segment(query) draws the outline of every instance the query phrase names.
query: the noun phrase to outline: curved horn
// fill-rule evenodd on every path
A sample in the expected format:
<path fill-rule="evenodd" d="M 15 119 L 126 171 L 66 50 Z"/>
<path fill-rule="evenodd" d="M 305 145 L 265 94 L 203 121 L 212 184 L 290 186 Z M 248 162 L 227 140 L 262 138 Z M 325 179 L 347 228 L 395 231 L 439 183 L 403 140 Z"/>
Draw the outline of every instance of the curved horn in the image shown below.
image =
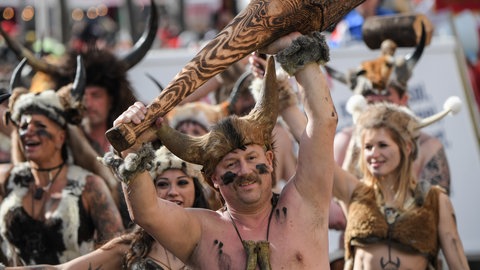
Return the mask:
<path fill-rule="evenodd" d="M 154 78 L 151 74 L 147 73 L 145 74 L 159 89 L 160 94 L 162 92 L 164 88 L 160 82 Z"/>
<path fill-rule="evenodd" d="M 30 66 L 35 70 L 44 72 L 48 74 L 53 74 L 63 76 L 68 76 L 67 72 L 66 72 L 54 65 L 48 63 L 37 58 L 32 52 L 17 41 L 13 39 L 4 31 L 2 27 L 0 27 L 0 33 L 4 38 L 9 48 L 13 50 L 17 57 L 17 58 L 21 59 L 26 58 Z"/>
<path fill-rule="evenodd" d="M 276 123 L 278 115 L 278 105 L 279 103 L 275 64 L 273 56 L 269 56 L 267 62 L 265 74 L 264 86 L 260 100 L 256 104 L 250 113 L 242 118 L 249 119 L 256 122 L 260 126 L 268 130 L 272 131 Z"/>
<path fill-rule="evenodd" d="M 145 30 L 139 40 L 135 44 L 129 53 L 124 56 L 122 60 L 126 65 L 127 70 L 131 68 L 141 61 L 147 53 L 151 47 L 156 37 L 157 32 L 158 28 L 158 12 L 154 0 L 150 0 L 151 5 L 149 19 Z"/>
<path fill-rule="evenodd" d="M 350 84 L 348 78 L 346 74 L 335 69 L 327 65 L 324 66 L 327 73 L 334 79 L 346 85 L 350 86 Z"/>
<path fill-rule="evenodd" d="M 85 69 L 82 58 L 79 54 L 77 57 L 77 65 L 75 79 L 72 86 L 71 95 L 73 96 L 76 101 L 80 101 L 83 97 L 85 91 L 86 83 L 86 74 Z"/>
<path fill-rule="evenodd" d="M 27 58 L 23 58 L 19 64 L 17 65 L 12 73 L 10 81 L 10 86 L 9 84 L 10 89 L 10 93 L 12 92 L 14 88 L 21 86 L 21 73 L 27 61 Z"/>
<path fill-rule="evenodd" d="M 256 126 L 260 126 L 265 129 L 265 133 L 270 135 L 276 123 L 278 112 L 278 89 L 276 79 L 275 63 L 272 56 L 268 58 L 266 70 L 264 90 L 262 93 L 262 97 L 249 114 L 240 118 L 249 121 L 256 121 Z M 184 134 L 174 129 L 167 125 L 163 125 L 157 132 L 157 136 L 168 149 L 178 157 L 188 162 L 199 164 L 205 164 L 206 161 L 204 157 L 205 146 L 208 142 L 212 131 L 200 137 L 196 137 Z"/>
<path fill-rule="evenodd" d="M 232 114 L 234 111 L 234 106 L 240 96 L 241 92 L 241 87 L 240 87 L 250 75 L 252 75 L 251 71 L 246 71 L 237 79 L 228 98 L 225 102 L 227 102 L 228 103 L 227 108 L 229 114 Z"/>
<path fill-rule="evenodd" d="M 201 147 L 203 141 L 208 137 L 210 133 L 208 133 L 200 137 L 196 136 L 192 136 L 178 131 L 174 129 L 167 124 L 163 124 L 161 128 L 156 132 L 158 138 L 161 142 L 166 147 L 179 158 L 185 161 L 196 164 L 204 164 L 205 160 L 204 160 L 202 155 L 203 151 Z"/>
<path fill-rule="evenodd" d="M 421 25 L 421 29 L 422 29 L 420 40 L 413 54 L 406 55 L 405 58 L 405 62 L 409 73 L 410 75 L 412 71 L 416 64 L 420 58 L 422 56 L 425 45 L 426 39 L 426 32 L 424 23 L 422 21 Z"/>
<path fill-rule="evenodd" d="M 390 81 L 397 84 L 398 87 L 405 88 L 409 79 L 410 79 L 412 75 L 413 69 L 417 63 L 423 53 L 425 45 L 426 37 L 426 31 L 424 25 L 422 21 L 421 26 L 422 32 L 419 43 L 416 47 L 415 51 L 411 54 L 406 55 L 406 56 L 395 64 L 393 72 L 391 74 Z"/>
<path fill-rule="evenodd" d="M 279 38 L 291 32 L 296 31 L 306 34 L 316 31 L 322 31 L 341 19 L 351 10 L 365 0 L 310 1 L 302 0 L 252 0 L 218 35 L 202 48 L 197 54 L 175 77 L 160 95 L 148 105 L 148 109 L 145 120 L 140 125 L 122 124 L 107 131 L 106 136 L 116 150 L 121 151 L 133 145 L 138 135 L 142 133 L 152 125 L 158 116 L 162 116 L 169 112 L 175 105 L 202 85 L 208 80 L 224 70 L 230 65 L 251 53 L 265 47 Z"/>

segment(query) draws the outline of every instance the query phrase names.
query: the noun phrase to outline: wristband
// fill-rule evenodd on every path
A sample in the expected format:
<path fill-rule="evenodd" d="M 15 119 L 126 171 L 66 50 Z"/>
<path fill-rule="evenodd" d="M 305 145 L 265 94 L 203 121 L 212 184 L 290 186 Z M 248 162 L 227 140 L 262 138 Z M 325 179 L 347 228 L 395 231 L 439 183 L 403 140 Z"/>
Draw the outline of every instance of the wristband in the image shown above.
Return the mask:
<path fill-rule="evenodd" d="M 323 65 L 329 61 L 329 48 L 326 42 L 324 35 L 317 31 L 312 33 L 311 35 L 303 35 L 294 40 L 290 46 L 277 53 L 276 58 L 284 70 L 291 76 L 301 69 L 307 64 L 313 62 Z"/>
<path fill-rule="evenodd" d="M 118 179 L 122 182 L 128 185 L 131 179 L 132 179 L 137 175 L 142 172 L 151 169 L 153 165 L 152 162 L 155 157 L 155 152 L 153 148 L 151 143 L 146 143 L 135 153 L 130 153 L 123 159 L 119 156 L 111 152 L 107 152 L 103 157 L 99 159 L 103 164 L 111 168 L 115 173 Z"/>

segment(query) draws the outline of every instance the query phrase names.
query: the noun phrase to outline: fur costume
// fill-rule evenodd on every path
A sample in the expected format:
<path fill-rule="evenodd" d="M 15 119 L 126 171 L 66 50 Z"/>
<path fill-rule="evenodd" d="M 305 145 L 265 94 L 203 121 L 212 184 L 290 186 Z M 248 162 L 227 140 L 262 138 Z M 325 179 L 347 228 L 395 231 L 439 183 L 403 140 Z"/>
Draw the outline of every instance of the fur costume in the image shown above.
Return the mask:
<path fill-rule="evenodd" d="M 7 255 L 18 254 L 26 264 L 41 263 L 56 264 L 70 260 L 91 251 L 95 237 L 95 227 L 89 213 L 87 213 L 81 198 L 87 176 L 94 173 L 102 177 L 108 184 L 114 177 L 106 168 L 96 161 L 96 153 L 76 125 L 80 123 L 82 108 L 80 102 L 82 98 L 84 87 L 84 74 L 83 65 L 79 65 L 74 83 L 63 87 L 57 91 L 48 90 L 37 93 L 31 93 L 28 89 L 21 87 L 15 87 L 9 102 L 9 110 L 6 117 L 17 126 L 23 114 L 36 113 L 44 115 L 64 129 L 67 136 L 61 150 L 63 162 L 68 165 L 67 178 L 67 183 L 62 192 L 60 203 L 49 219 L 44 221 L 32 219 L 25 211 L 22 206 L 22 200 L 35 179 L 23 151 L 18 130 L 12 137 L 12 163 L 18 165 L 12 169 L 6 183 L 7 195 L 2 203 L 0 210 L 0 229 L 4 239 L 2 248 Z M 13 82 L 21 70 L 21 64 L 17 74 L 11 77 Z"/>
<path fill-rule="evenodd" d="M 329 66 L 326 67 L 327 72 L 335 79 L 345 84 L 351 89 L 354 94 L 369 95 L 373 94 L 378 95 L 388 95 L 387 87 L 392 87 L 402 96 L 407 92 L 407 84 L 412 75 L 413 69 L 423 53 L 426 41 L 426 33 L 425 28 L 422 23 L 422 34 L 419 42 L 414 52 L 404 57 L 394 57 L 397 45 L 391 40 L 384 40 L 381 45 L 381 54 L 378 58 L 371 60 L 362 62 L 360 66 L 345 73 L 340 72 Z"/>
<path fill-rule="evenodd" d="M 55 122 L 61 127 L 65 127 L 67 123 L 65 112 L 64 114 L 65 109 L 61 102 L 59 97 L 54 90 L 46 90 L 39 93 L 26 93 L 19 96 L 14 102 L 10 119 L 17 125 L 19 124 L 20 118 L 22 114 L 29 113 L 40 113 L 44 115 Z"/>
<path fill-rule="evenodd" d="M 329 52 L 329 48 L 326 42 L 325 37 L 321 32 L 314 32 L 308 36 L 304 35 L 295 39 L 289 47 L 279 52 L 276 56 L 283 69 L 291 76 L 304 67 L 308 63 L 315 62 L 322 66 L 329 61 L 330 57 Z"/>
<path fill-rule="evenodd" d="M 93 250 L 94 225 L 83 206 L 81 197 L 85 184 L 86 178 L 90 173 L 82 168 L 72 165 L 68 165 L 67 184 L 63 191 L 60 203 L 49 219 L 44 222 L 35 220 L 28 216 L 22 206 L 23 199 L 33 178 L 28 163 L 20 163 L 13 168 L 8 181 L 7 194 L 0 206 L 0 232 L 2 240 L 2 250 L 9 260 L 21 259 L 22 264 L 57 264 L 66 262 L 89 252 Z"/>
<path fill-rule="evenodd" d="M 153 161 L 153 168 L 149 171 L 153 179 L 154 179 L 165 171 L 169 169 L 179 169 L 189 176 L 193 178 L 197 178 L 201 182 L 203 181 L 203 177 L 201 174 L 201 166 L 183 161 L 172 153 L 165 147 L 161 147 L 161 148 L 155 151 L 155 158 Z"/>
<path fill-rule="evenodd" d="M 396 171 L 399 180 L 395 187 L 395 203 L 399 205 L 398 209 L 386 207 L 379 187 L 378 180 L 367 171 L 363 181 L 359 183 L 353 192 L 348 209 L 347 226 L 345 233 L 345 269 L 353 269 L 353 246 L 361 246 L 376 243 L 388 243 L 405 252 L 422 255 L 427 258 L 431 266 L 436 266 L 437 254 L 439 249 L 438 234 L 439 210 L 438 201 L 439 193 L 444 191 L 441 187 L 431 187 L 427 181 L 417 182 L 412 174 L 411 165 L 417 156 L 418 152 L 417 141 L 421 128 L 439 120 L 450 112 L 458 112 L 460 104 L 452 97 L 445 103 L 444 110 L 438 114 L 426 119 L 417 118 L 408 108 L 390 103 L 377 103 L 368 105 L 360 100 L 364 98 L 360 95 L 359 104 L 363 104 L 367 108 L 350 108 L 354 115 L 355 123 L 355 129 L 350 146 L 354 146 L 357 150 L 356 159 L 361 155 L 362 139 L 365 130 L 385 128 L 400 149 L 400 162 Z M 408 193 L 413 195 L 409 200 Z M 365 161 L 359 159 L 359 164 Z"/>
<path fill-rule="evenodd" d="M 375 192 L 374 188 L 368 186 L 363 183 L 359 183 L 352 195 L 350 204 L 348 210 L 347 227 L 345 231 L 345 253 L 346 265 L 352 265 L 353 259 L 353 247 L 366 245 L 374 243 L 386 243 L 389 241 L 397 248 L 403 251 L 411 253 L 424 255 L 429 261 L 430 265 L 436 265 L 439 248 L 438 235 L 439 210 L 438 199 L 441 189 L 433 186 L 430 188 L 428 183 L 423 182 L 418 184 L 414 195 L 415 199 L 412 205 L 406 205 L 404 211 L 396 209 L 398 217 L 392 222 L 386 219 L 384 211 L 385 205 L 378 205 L 376 196 L 381 196 Z M 389 223 L 393 224 L 389 230 Z M 428 185 L 428 187 L 422 187 L 422 185 Z M 390 234 L 392 239 L 388 239 Z"/>

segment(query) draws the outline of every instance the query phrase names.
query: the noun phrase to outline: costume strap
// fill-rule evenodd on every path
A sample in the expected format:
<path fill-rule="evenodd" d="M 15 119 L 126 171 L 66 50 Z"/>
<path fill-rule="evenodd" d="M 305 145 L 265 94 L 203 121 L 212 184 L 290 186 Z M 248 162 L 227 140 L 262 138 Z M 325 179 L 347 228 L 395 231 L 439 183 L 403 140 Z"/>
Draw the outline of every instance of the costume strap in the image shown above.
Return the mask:
<path fill-rule="evenodd" d="M 140 173 L 146 170 L 150 170 L 153 166 L 152 162 L 155 157 L 155 152 L 153 148 L 151 143 L 146 143 L 135 153 L 130 153 L 123 159 L 119 156 L 112 152 L 107 152 L 103 157 L 99 159 L 103 164 L 111 168 L 115 173 L 120 181 L 128 185 L 131 179 Z"/>
<path fill-rule="evenodd" d="M 301 69 L 307 64 L 313 62 L 323 65 L 327 63 L 330 60 L 329 55 L 329 48 L 326 42 L 324 35 L 317 31 L 309 35 L 303 35 L 294 40 L 289 47 L 285 48 L 276 55 L 277 60 L 285 71 L 291 76 Z"/>

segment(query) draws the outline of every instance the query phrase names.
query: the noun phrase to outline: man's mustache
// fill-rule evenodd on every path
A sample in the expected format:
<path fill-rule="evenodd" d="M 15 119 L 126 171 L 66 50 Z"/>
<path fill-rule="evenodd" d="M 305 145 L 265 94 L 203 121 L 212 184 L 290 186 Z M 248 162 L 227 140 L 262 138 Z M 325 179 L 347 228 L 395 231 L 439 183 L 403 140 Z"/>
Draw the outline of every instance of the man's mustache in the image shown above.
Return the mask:
<path fill-rule="evenodd" d="M 260 182 L 261 180 L 259 176 L 259 175 L 268 173 L 268 169 L 266 164 L 263 163 L 256 165 L 256 171 L 249 174 L 240 176 L 230 171 L 228 171 L 223 175 L 221 177 L 222 181 L 224 185 L 227 185 L 231 183 L 238 183 L 246 181 L 251 182 L 249 181 Z"/>

